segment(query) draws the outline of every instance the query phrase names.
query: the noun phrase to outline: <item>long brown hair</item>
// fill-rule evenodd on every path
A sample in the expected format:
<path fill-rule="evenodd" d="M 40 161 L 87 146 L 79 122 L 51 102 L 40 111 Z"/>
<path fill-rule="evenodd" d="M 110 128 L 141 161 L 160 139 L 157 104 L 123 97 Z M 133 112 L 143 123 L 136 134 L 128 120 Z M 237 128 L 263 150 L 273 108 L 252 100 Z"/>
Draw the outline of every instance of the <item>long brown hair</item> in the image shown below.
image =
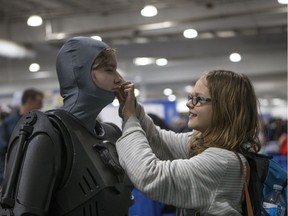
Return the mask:
<path fill-rule="evenodd" d="M 206 79 L 208 88 L 212 99 L 212 113 L 211 126 L 203 133 L 197 132 L 195 131 L 193 136 L 191 136 L 190 156 L 201 153 L 201 152 L 210 147 L 217 147 L 225 149 L 238 151 L 241 149 L 247 149 L 247 145 L 257 153 L 261 148 L 258 136 L 260 128 L 260 124 L 258 112 L 258 101 L 252 84 L 248 77 L 245 75 L 225 70 L 214 70 L 207 73 L 199 79 Z"/>

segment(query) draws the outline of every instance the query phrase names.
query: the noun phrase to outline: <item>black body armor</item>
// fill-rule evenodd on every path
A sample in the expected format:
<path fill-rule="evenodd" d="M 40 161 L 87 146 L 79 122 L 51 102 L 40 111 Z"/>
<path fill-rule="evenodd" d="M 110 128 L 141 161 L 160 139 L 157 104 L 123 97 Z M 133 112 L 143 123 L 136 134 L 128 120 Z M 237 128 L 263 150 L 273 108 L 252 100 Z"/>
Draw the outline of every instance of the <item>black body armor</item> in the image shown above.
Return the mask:
<path fill-rule="evenodd" d="M 69 113 L 62 110 L 53 110 L 45 113 L 38 111 L 34 111 L 30 112 L 21 118 L 13 132 L 9 145 L 6 160 L 4 177 L 1 194 L 1 205 L 0 216 L 9 215 L 22 216 L 26 215 L 73 216 L 128 216 L 128 209 L 132 203 L 131 195 L 132 185 L 119 164 L 115 144 L 121 133 L 120 129 L 114 124 L 97 122 L 95 129 L 95 135 L 86 129 L 79 120 Z"/>

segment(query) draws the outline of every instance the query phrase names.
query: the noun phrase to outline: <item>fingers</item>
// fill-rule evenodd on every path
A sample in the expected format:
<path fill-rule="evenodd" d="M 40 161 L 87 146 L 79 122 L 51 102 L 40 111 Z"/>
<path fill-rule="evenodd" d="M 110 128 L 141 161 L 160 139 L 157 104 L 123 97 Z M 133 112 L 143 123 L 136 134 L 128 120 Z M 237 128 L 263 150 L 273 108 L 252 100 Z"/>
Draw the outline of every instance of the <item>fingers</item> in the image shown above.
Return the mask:
<path fill-rule="evenodd" d="M 120 84 L 122 85 L 117 85 L 114 89 L 114 91 L 115 95 L 119 102 L 119 108 L 118 113 L 121 118 L 129 116 L 134 115 L 135 111 L 134 110 L 135 99 L 134 90 L 134 84 L 130 81 L 124 81 Z"/>
<path fill-rule="evenodd" d="M 123 80 L 119 82 L 113 87 L 112 91 L 116 91 L 115 92 L 120 90 L 123 89 L 123 85 L 124 86 L 131 83 L 132 82 L 128 81 Z"/>
<path fill-rule="evenodd" d="M 125 90 L 126 93 L 127 91 L 127 96 L 128 98 L 133 99 L 135 98 L 134 89 L 134 85 L 132 84 L 127 85 L 127 88 Z"/>
<path fill-rule="evenodd" d="M 126 85 L 130 84 L 132 82 L 128 81 L 124 81 L 119 85 L 117 85 L 117 86 L 113 88 L 113 90 L 116 96 L 119 101 L 120 104 L 122 102 L 125 101 L 127 95 L 125 94 L 127 94 L 124 90 Z"/>
<path fill-rule="evenodd" d="M 120 105 L 119 110 L 119 116 L 125 119 L 131 116 L 136 115 L 135 112 L 135 99 L 134 88 L 135 90 L 134 84 L 129 81 L 125 81 L 127 82 L 123 82 L 121 86 L 115 93 L 116 96 L 119 101 Z"/>
<path fill-rule="evenodd" d="M 119 102 L 121 104 L 125 102 L 125 98 L 123 94 L 118 91 L 117 92 L 116 90 L 115 95 Z"/>
<path fill-rule="evenodd" d="M 129 81 L 125 81 L 127 82 L 124 82 L 121 86 L 116 89 L 118 90 L 115 90 L 115 94 L 118 99 L 123 100 L 123 99 L 125 100 L 128 94 L 128 92 L 133 90 L 134 92 L 134 84 Z"/>

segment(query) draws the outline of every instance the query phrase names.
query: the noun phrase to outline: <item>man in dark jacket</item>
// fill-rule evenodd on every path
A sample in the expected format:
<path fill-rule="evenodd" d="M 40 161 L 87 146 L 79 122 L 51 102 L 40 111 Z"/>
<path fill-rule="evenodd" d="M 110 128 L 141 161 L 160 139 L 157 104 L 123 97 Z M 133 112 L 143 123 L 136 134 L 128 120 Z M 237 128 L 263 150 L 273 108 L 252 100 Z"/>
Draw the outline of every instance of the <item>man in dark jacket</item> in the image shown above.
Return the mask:
<path fill-rule="evenodd" d="M 36 109 L 40 109 L 42 108 L 44 95 L 41 91 L 35 89 L 29 88 L 24 91 L 22 95 L 21 101 L 21 105 L 18 111 L 6 117 L 3 121 L 0 126 L 0 184 L 2 183 L 3 177 L 5 159 L 5 155 L 7 150 L 8 143 L 14 128 L 22 116 L 32 110 Z"/>

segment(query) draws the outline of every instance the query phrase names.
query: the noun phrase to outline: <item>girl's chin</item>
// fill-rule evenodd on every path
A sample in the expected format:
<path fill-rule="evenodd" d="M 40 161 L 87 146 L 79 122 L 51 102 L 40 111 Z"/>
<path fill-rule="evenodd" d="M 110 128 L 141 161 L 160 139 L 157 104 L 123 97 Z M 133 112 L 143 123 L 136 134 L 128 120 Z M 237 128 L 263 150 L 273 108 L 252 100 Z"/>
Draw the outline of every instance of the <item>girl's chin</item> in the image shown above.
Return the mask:
<path fill-rule="evenodd" d="M 188 127 L 191 128 L 195 128 L 195 125 L 193 123 L 189 121 L 188 123 Z"/>

